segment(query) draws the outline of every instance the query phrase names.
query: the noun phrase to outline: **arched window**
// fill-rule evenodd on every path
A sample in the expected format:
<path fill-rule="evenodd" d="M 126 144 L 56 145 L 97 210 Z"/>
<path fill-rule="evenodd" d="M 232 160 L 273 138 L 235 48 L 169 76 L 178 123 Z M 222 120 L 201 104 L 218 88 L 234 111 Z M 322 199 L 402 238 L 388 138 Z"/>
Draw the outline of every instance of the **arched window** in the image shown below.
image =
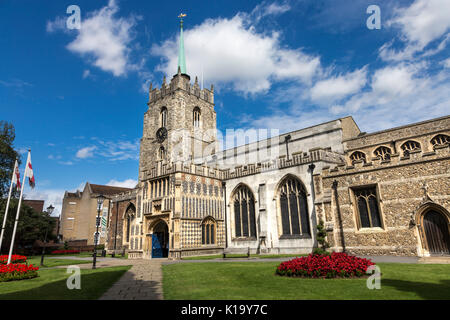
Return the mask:
<path fill-rule="evenodd" d="M 242 185 L 236 190 L 234 194 L 233 199 L 235 234 L 236 237 L 256 237 L 256 231 L 255 208 L 255 202 L 253 194 L 249 188 Z"/>
<path fill-rule="evenodd" d="M 390 148 L 384 146 L 380 146 L 374 151 L 374 155 L 377 157 L 379 157 L 383 160 L 390 160 L 391 158 L 391 153 L 392 153 Z"/>
<path fill-rule="evenodd" d="M 281 217 L 282 236 L 302 235 L 307 237 L 311 236 L 308 211 L 306 191 L 304 187 L 300 181 L 293 177 L 287 177 L 281 184 L 279 188 L 279 205 Z"/>
<path fill-rule="evenodd" d="M 158 151 L 158 158 L 159 160 L 163 160 L 164 159 L 166 155 L 165 148 L 162 146 L 161 146 Z"/>
<path fill-rule="evenodd" d="M 411 151 L 416 151 L 421 150 L 421 147 L 419 143 L 415 141 L 409 140 L 402 144 L 401 148 L 403 151 L 403 155 L 408 157 Z"/>
<path fill-rule="evenodd" d="M 205 219 L 202 223 L 202 244 L 204 245 L 208 245 L 215 244 L 216 242 L 216 224 L 215 220 L 210 217 Z"/>
<path fill-rule="evenodd" d="M 199 128 L 200 126 L 200 118 L 201 116 L 199 107 L 195 107 L 193 111 L 193 124 L 194 128 Z"/>
<path fill-rule="evenodd" d="M 353 164 L 355 161 L 359 161 L 362 160 L 365 164 L 366 162 L 366 157 L 365 153 L 358 151 L 356 151 L 350 155 L 350 159 L 352 162 Z"/>
<path fill-rule="evenodd" d="M 438 146 L 443 146 L 450 143 L 450 138 L 448 135 L 442 134 L 438 134 L 440 135 L 437 135 L 433 138 L 431 140 L 431 144 L 432 144 L 434 148 Z"/>
<path fill-rule="evenodd" d="M 160 123 L 161 127 L 166 127 L 167 125 L 167 109 L 168 108 L 164 107 L 161 109 L 160 118 Z"/>
<path fill-rule="evenodd" d="M 126 242 L 129 242 L 130 240 L 130 236 L 132 232 L 132 226 L 134 219 L 136 210 L 133 204 L 130 204 L 127 209 L 125 215 L 126 223 L 126 227 L 125 231 L 126 235 Z"/>
<path fill-rule="evenodd" d="M 358 219 L 359 228 L 367 228 L 382 227 L 380 212 L 377 196 L 376 187 L 367 187 L 369 188 L 358 189 L 354 190 L 357 208 L 359 214 Z"/>

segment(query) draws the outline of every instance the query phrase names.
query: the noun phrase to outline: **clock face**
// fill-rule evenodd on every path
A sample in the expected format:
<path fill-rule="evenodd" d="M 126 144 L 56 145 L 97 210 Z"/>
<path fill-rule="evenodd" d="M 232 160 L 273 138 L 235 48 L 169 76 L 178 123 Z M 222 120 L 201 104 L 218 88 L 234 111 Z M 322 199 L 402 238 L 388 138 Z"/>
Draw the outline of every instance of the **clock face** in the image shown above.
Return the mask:
<path fill-rule="evenodd" d="M 156 138 L 158 141 L 158 142 L 162 143 L 167 137 L 167 129 L 163 127 L 161 128 L 159 128 L 156 133 Z"/>

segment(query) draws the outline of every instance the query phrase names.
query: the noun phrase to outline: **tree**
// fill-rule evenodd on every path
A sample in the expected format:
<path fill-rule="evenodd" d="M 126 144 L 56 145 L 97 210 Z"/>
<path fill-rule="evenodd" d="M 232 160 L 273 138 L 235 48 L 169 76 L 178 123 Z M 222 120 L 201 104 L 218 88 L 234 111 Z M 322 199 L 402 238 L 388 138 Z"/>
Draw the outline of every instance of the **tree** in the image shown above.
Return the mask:
<path fill-rule="evenodd" d="M 51 233 L 55 226 L 55 222 L 47 212 L 37 212 L 32 208 L 22 203 L 16 234 L 14 247 L 22 252 L 32 247 L 36 240 L 44 241 L 46 232 L 47 230 L 47 240 L 52 240 L 57 238 Z M 10 207 L 6 225 L 5 234 L 2 247 L 2 252 L 6 254 L 9 250 L 15 219 L 17 211 L 18 199 L 11 199 Z M 6 200 L 2 200 L 0 204 L 0 219 L 3 221 L 4 212 L 6 208 Z"/>
<path fill-rule="evenodd" d="M 11 178 L 13 173 L 15 160 L 19 158 L 19 166 L 20 164 L 19 153 L 13 148 L 13 144 L 15 137 L 15 130 L 13 125 L 5 121 L 0 121 L 0 199 L 7 198 L 9 190 Z"/>
<path fill-rule="evenodd" d="M 326 232 L 323 220 L 321 219 L 320 219 L 318 224 L 317 225 L 317 241 L 319 245 L 319 248 L 314 249 L 313 252 L 315 254 L 328 254 L 327 250 L 330 246 L 329 244 L 326 240 Z"/>

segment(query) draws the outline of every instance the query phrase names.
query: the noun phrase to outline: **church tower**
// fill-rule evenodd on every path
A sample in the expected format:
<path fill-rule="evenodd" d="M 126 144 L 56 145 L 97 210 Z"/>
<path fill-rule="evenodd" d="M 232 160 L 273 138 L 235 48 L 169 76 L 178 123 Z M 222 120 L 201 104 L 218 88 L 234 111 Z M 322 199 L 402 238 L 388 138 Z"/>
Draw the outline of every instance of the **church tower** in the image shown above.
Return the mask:
<path fill-rule="evenodd" d="M 145 180 L 145 173 L 158 166 L 158 163 L 167 163 L 180 161 L 185 162 L 195 161 L 202 162 L 202 158 L 215 153 L 217 145 L 216 138 L 216 113 L 214 109 L 214 88 L 211 84 L 211 90 L 200 88 L 197 76 L 192 86 L 189 76 L 186 71 L 183 30 L 183 21 L 181 16 L 178 61 L 177 72 L 167 84 L 165 75 L 161 88 L 154 88 L 150 85 L 149 94 L 148 109 L 144 116 L 143 136 L 141 140 L 140 151 L 140 158 L 139 181 Z"/>

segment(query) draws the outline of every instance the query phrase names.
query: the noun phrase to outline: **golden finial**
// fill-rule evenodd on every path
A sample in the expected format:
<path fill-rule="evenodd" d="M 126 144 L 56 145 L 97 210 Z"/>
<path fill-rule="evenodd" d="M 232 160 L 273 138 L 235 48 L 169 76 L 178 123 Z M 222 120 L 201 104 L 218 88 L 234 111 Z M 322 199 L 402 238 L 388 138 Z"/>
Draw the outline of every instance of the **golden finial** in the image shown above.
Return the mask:
<path fill-rule="evenodd" d="M 182 29 L 183 26 L 183 18 L 187 16 L 187 14 L 181 13 L 179 13 L 181 14 L 177 17 L 180 18 L 180 25 Z"/>

